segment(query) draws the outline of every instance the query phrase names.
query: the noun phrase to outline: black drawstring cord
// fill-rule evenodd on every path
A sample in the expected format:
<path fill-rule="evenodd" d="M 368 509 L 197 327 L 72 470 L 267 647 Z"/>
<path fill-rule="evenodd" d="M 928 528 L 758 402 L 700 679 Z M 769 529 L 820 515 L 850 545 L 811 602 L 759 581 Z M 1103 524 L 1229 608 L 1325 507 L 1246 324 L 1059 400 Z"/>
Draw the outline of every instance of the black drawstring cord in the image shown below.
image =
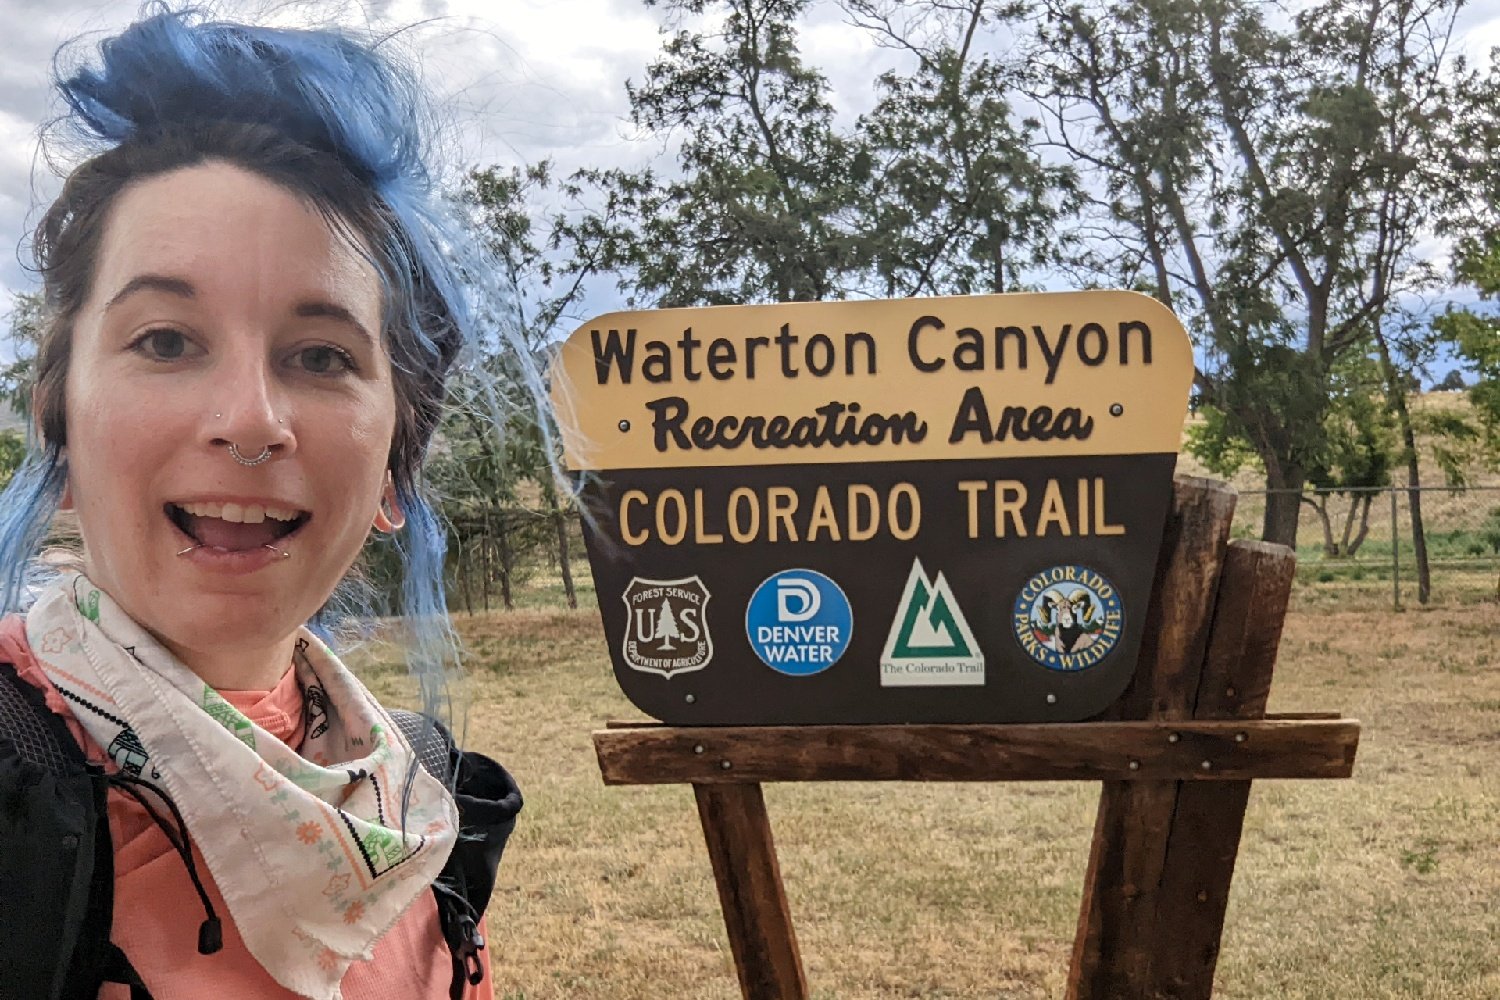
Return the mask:
<path fill-rule="evenodd" d="M 455 962 L 462 966 L 464 976 L 470 985 L 478 985 L 483 979 L 483 966 L 477 952 L 484 950 L 486 942 L 478 924 L 479 915 L 465 896 L 444 883 L 443 878 L 433 882 L 434 890 L 455 905 L 456 930 L 458 941 L 449 941 Z"/>
<path fill-rule="evenodd" d="M 128 794 L 143 807 L 162 831 L 182 859 L 191 880 L 205 910 L 206 918 L 199 930 L 198 952 L 203 955 L 213 954 L 222 949 L 222 924 L 204 887 L 194 861 L 185 821 L 174 801 L 161 789 L 150 782 L 118 771 L 108 777 L 109 784 Z M 149 789 L 168 806 L 177 825 L 176 831 L 141 793 L 140 788 Z"/>

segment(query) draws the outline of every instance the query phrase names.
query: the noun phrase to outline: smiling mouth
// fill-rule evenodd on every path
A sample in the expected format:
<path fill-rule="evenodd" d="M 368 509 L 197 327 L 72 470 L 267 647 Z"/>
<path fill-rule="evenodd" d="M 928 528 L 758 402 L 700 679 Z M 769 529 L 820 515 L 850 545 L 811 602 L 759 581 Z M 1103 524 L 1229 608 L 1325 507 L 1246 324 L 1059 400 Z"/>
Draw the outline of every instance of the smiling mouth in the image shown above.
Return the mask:
<path fill-rule="evenodd" d="M 164 508 L 166 515 L 178 529 L 200 546 L 232 552 L 246 551 L 271 545 L 292 536 L 311 520 L 311 512 L 259 506 L 213 503 L 167 503 Z"/>

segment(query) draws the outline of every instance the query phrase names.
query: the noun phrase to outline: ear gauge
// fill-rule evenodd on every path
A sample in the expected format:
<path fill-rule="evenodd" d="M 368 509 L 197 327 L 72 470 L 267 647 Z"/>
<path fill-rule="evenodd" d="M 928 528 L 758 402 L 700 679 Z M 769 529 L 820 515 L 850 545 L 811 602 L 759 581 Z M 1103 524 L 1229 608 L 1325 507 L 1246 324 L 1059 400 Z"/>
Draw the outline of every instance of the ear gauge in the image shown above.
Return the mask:
<path fill-rule="evenodd" d="M 381 497 L 375 521 L 375 529 L 388 533 L 392 533 L 404 527 L 405 521 L 404 515 L 396 504 L 388 497 Z"/>

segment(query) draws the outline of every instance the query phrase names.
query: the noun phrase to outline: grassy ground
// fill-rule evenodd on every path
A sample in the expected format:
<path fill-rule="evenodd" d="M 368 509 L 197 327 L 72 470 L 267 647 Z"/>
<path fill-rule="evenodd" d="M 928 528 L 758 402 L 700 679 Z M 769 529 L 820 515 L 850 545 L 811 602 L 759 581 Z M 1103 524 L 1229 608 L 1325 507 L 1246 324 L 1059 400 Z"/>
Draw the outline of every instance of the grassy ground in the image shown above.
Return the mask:
<path fill-rule="evenodd" d="M 1500 604 L 1452 603 L 1422 611 L 1352 610 L 1311 588 L 1301 591 L 1284 642 L 1272 710 L 1339 709 L 1364 721 L 1356 778 L 1342 782 L 1262 782 L 1252 797 L 1219 966 L 1219 998 L 1483 1000 L 1500 991 Z M 499 999 L 734 998 L 738 993 L 691 794 L 687 787 L 605 788 L 599 777 L 588 734 L 609 718 L 639 718 L 615 687 L 590 593 L 586 612 L 531 608 L 456 619 L 472 650 L 468 743 L 507 762 L 522 783 L 528 801 L 488 914 Z M 881 784 L 768 786 L 767 798 L 811 989 L 818 998 L 1048 998 L 1061 997 L 1098 788 L 1080 784 L 1004 786 Z M 406 688 L 398 668 L 381 664 L 378 649 L 365 671 L 378 694 L 400 701 Z"/>

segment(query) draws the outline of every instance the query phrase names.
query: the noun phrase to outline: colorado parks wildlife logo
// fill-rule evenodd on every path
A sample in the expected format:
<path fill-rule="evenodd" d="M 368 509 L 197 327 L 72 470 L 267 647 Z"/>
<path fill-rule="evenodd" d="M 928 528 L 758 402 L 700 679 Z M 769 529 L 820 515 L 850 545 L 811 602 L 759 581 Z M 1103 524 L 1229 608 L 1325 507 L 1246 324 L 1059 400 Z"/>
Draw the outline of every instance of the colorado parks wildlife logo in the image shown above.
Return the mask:
<path fill-rule="evenodd" d="M 1020 644 L 1031 657 L 1048 668 L 1060 671 L 1077 671 L 1091 667 L 1103 660 L 1119 641 L 1123 627 L 1123 612 L 1119 593 L 1108 580 L 1095 570 L 1083 566 L 1068 565 L 1049 568 L 1031 576 L 1018 594 L 1014 607 L 1013 629 Z"/>
<path fill-rule="evenodd" d="M 622 596 L 627 608 L 626 629 L 623 644 L 624 660 L 633 669 L 668 677 L 702 669 L 711 661 L 714 649 L 706 617 L 706 607 L 711 595 L 697 575 L 668 581 L 633 577 Z"/>

